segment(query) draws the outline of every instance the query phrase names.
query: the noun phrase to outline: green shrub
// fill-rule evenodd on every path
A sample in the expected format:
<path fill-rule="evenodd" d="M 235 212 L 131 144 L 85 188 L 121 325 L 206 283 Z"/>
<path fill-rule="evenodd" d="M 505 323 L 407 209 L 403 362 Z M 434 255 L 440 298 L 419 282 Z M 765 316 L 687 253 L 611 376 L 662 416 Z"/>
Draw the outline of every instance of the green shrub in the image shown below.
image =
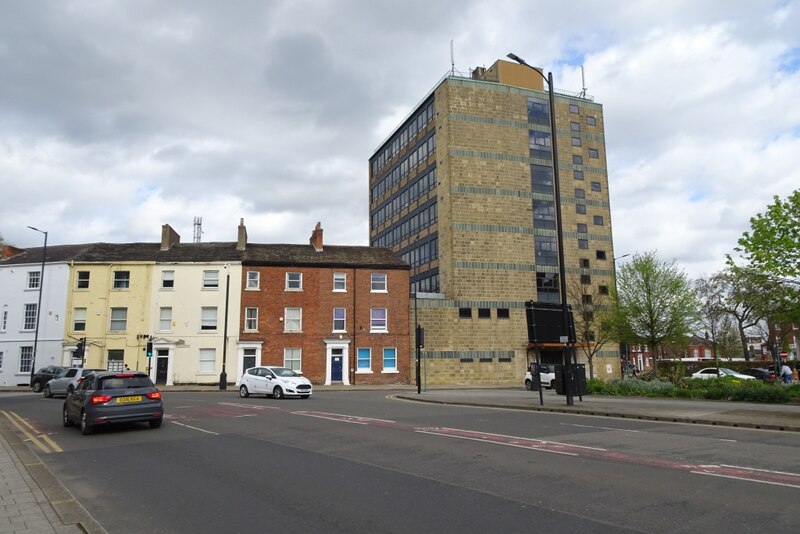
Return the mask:
<path fill-rule="evenodd" d="M 695 398 L 714 400 L 727 400 L 749 402 L 773 403 L 800 402 L 800 383 L 789 387 L 778 384 L 770 384 L 755 380 L 741 380 L 730 377 L 715 379 L 692 379 L 684 377 L 678 379 L 677 384 L 661 380 L 627 379 L 605 382 L 598 380 L 587 380 L 587 393 L 597 395 L 608 395 L 660 397 Z"/>

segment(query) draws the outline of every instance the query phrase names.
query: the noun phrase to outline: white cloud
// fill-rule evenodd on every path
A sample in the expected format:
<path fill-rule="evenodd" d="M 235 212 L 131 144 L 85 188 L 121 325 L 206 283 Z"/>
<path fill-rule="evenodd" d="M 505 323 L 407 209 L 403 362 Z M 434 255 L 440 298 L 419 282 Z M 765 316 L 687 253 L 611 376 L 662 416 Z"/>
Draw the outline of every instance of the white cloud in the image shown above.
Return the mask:
<path fill-rule="evenodd" d="M 694 275 L 718 269 L 754 214 L 764 210 L 774 195 L 787 196 L 800 182 L 796 161 L 800 140 L 800 73 L 798 67 L 800 12 L 797 1 L 703 3 L 684 0 L 657 3 L 576 1 L 566 5 L 515 1 L 421 2 L 288 1 L 267 3 L 241 0 L 222 5 L 215 2 L 51 2 L 45 7 L 22 2 L 0 4 L 0 231 L 7 241 L 23 246 L 39 246 L 40 237 L 24 227 L 28 224 L 49 230 L 51 243 L 102 241 L 158 241 L 161 223 L 171 223 L 186 241 L 191 240 L 193 216 L 203 216 L 204 241 L 234 240 L 239 219 L 244 217 L 251 241 L 305 243 L 316 221 L 322 221 L 328 243 L 366 244 L 368 236 L 367 160 L 376 146 L 450 68 L 450 40 L 458 70 L 490 64 L 512 51 L 554 73 L 557 87 L 578 92 L 582 86 L 580 64 L 585 65 L 587 89 L 604 107 L 616 255 L 654 249 Z"/>

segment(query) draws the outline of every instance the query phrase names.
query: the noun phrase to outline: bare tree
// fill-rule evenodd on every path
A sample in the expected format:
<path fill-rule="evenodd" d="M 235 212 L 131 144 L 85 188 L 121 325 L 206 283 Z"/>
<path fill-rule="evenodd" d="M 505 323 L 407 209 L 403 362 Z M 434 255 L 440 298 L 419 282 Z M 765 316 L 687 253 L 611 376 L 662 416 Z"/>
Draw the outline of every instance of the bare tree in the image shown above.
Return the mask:
<path fill-rule="evenodd" d="M 609 312 L 610 299 L 607 286 L 602 291 L 600 285 L 595 285 L 576 278 L 572 282 L 567 289 L 569 300 L 573 302 L 573 316 L 577 345 L 586 357 L 589 365 L 589 377 L 593 380 L 593 359 L 607 343 L 614 339 L 614 331 L 611 327 Z"/>

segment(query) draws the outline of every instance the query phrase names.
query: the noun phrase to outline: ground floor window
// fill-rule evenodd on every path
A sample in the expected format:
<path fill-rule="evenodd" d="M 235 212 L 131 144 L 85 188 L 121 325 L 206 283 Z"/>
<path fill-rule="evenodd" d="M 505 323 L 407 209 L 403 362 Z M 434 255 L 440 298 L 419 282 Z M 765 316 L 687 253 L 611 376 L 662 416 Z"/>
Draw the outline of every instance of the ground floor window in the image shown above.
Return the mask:
<path fill-rule="evenodd" d="M 214 373 L 216 361 L 216 349 L 212 348 L 199 349 L 198 373 L 203 374 L 209 374 Z"/>
<path fill-rule="evenodd" d="M 396 348 L 383 348 L 383 367 L 384 371 L 396 371 L 397 369 Z"/>
<path fill-rule="evenodd" d="M 19 373 L 30 373 L 31 371 L 33 356 L 33 346 L 20 346 L 20 350 Z"/>
<path fill-rule="evenodd" d="M 107 369 L 110 371 L 124 371 L 124 350 L 114 350 L 108 350 L 108 362 Z"/>
<path fill-rule="evenodd" d="M 371 348 L 357 348 L 357 370 L 361 372 L 371 371 Z"/>
<path fill-rule="evenodd" d="M 284 348 L 284 367 L 291 369 L 295 371 L 301 371 L 302 349 L 298 348 Z"/>

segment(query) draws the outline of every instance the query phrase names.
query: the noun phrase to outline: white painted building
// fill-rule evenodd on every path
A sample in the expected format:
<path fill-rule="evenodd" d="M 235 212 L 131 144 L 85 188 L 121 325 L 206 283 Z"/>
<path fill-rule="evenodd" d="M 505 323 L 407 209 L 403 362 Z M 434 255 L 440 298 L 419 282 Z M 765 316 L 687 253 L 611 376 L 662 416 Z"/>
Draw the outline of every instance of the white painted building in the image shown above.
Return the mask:
<path fill-rule="evenodd" d="M 35 370 L 48 365 L 62 365 L 65 310 L 70 267 L 66 258 L 77 250 L 77 245 L 47 247 L 47 258 L 42 285 L 41 270 L 42 248 L 31 248 L 3 258 L 0 262 L 0 386 L 29 385 L 32 366 Z M 41 313 L 38 326 L 38 342 L 36 324 L 40 288 L 41 292 Z"/>

